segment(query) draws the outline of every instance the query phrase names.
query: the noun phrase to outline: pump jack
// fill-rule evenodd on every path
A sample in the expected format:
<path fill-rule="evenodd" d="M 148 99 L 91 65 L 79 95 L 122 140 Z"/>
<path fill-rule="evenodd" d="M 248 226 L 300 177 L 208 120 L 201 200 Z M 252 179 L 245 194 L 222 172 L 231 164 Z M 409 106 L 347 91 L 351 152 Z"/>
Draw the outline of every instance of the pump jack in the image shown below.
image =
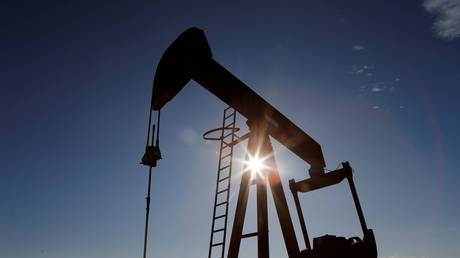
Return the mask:
<path fill-rule="evenodd" d="M 203 31 L 196 28 L 190 28 L 181 34 L 169 47 L 163 55 L 156 70 L 153 86 L 146 151 L 141 163 L 154 168 L 161 157 L 158 141 L 158 124 L 157 128 L 157 144 L 153 147 L 153 137 L 150 146 L 149 141 L 152 111 L 158 111 L 168 102 L 173 99 L 184 86 L 192 79 L 216 96 L 246 118 L 250 131 L 245 137 L 248 138 L 248 154 L 268 157 L 264 162 L 266 166 L 264 171 L 265 179 L 257 181 L 257 232 L 244 235 L 242 233 L 251 181 L 250 173 L 243 173 L 232 230 L 228 254 L 228 258 L 234 258 L 238 257 L 241 239 L 246 237 L 257 236 L 258 242 L 258 258 L 269 257 L 267 198 L 267 185 L 271 189 L 288 256 L 292 258 L 357 257 L 377 258 L 377 250 L 372 229 L 367 228 L 352 177 L 352 169 L 348 162 L 343 163 L 343 168 L 328 173 L 324 173 L 325 163 L 320 145 L 292 122 L 262 98 L 213 59 L 211 51 Z M 345 178 L 348 180 L 363 232 L 363 240 L 357 237 L 348 239 L 327 235 L 313 239 L 313 249 L 310 245 L 298 196 L 298 192 L 307 192 L 339 183 Z M 295 201 L 307 249 L 300 252 L 280 176 L 278 172 L 269 136 L 274 138 L 310 165 L 309 174 L 311 178 L 297 182 L 290 180 L 289 185 Z M 241 138 L 229 144 L 239 143 Z"/>

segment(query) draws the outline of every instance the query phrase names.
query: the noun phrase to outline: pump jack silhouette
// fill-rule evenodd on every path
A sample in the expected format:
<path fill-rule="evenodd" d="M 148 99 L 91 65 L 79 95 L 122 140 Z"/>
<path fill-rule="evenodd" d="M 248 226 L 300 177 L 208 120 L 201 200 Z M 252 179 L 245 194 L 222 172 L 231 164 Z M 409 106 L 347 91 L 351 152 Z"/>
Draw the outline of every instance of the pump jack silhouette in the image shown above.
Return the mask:
<path fill-rule="evenodd" d="M 367 227 L 352 177 L 352 169 L 348 162 L 342 162 L 343 168 L 328 173 L 324 173 L 325 163 L 320 145 L 282 114 L 213 59 L 211 51 L 203 31 L 196 28 L 190 28 L 181 34 L 169 47 L 163 55 L 156 70 L 153 86 L 146 151 L 141 163 L 150 167 L 149 179 L 152 169 L 161 157 L 158 138 L 159 118 L 157 125 L 157 137 L 156 146 L 153 145 L 153 126 L 151 142 L 149 142 L 152 112 L 159 111 L 167 102 L 171 101 L 186 84 L 192 79 L 216 96 L 246 118 L 250 130 L 248 134 L 228 144 L 234 145 L 248 138 L 248 155 L 269 157 L 264 161 L 265 167 L 264 171 L 265 179 L 256 181 L 257 187 L 257 232 L 244 235 L 242 233 L 251 181 L 250 173 L 244 173 L 241 182 L 227 257 L 232 258 L 238 257 L 241 240 L 246 237 L 256 236 L 258 241 L 258 258 L 269 257 L 267 197 L 267 185 L 271 190 L 288 257 L 295 258 L 358 257 L 377 258 L 377 250 L 373 231 Z M 299 191 L 304 193 L 340 183 L 343 179 L 347 179 L 349 184 L 363 233 L 363 238 L 353 237 L 348 239 L 330 235 L 314 238 L 312 248 L 310 244 L 298 196 Z M 274 154 L 269 135 L 310 165 L 309 174 L 311 178 L 297 182 L 290 180 L 289 184 L 295 203 L 307 249 L 301 251 L 299 248 L 281 180 L 274 157 Z M 147 239 L 147 228 L 146 226 L 145 244 Z M 148 195 L 147 207 L 150 199 Z"/>

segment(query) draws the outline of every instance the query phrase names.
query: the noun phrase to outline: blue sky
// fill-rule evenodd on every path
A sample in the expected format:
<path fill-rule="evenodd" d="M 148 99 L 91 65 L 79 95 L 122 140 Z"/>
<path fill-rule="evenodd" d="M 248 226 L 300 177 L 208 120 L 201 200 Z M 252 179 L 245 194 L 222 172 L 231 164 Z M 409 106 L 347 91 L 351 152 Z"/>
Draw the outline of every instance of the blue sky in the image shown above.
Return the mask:
<path fill-rule="evenodd" d="M 456 0 L 429 0 L 425 1 L 276 1 L 218 3 L 214 1 L 94 2 L 47 1 L 37 2 L 19 1 L 4 3 L 1 9 L 1 58 L 0 231 L 0 256 L 16 258 L 39 257 L 141 257 L 142 251 L 147 169 L 138 164 L 143 153 L 153 75 L 161 54 L 184 29 L 195 26 L 204 30 L 216 60 L 267 100 L 321 144 L 328 169 L 335 169 L 339 163 L 348 159 L 355 170 L 355 181 L 368 225 L 375 230 L 380 257 L 458 257 L 460 224 L 458 157 L 460 122 L 458 118 L 460 74 L 460 3 Z M 217 164 L 217 144 L 204 142 L 201 138 L 202 133 L 219 125 L 224 104 L 192 81 L 162 112 L 161 147 L 164 158 L 154 170 L 149 248 L 149 257 L 201 257 L 207 255 Z M 349 236 L 361 234 L 347 185 L 343 184 L 300 197 L 311 237 L 329 234 Z M 308 166 L 282 146 L 274 142 L 285 191 L 289 178 L 306 179 Z M 269 199 L 271 257 L 287 257 L 271 199 Z M 251 198 L 244 232 L 254 231 L 255 207 Z M 256 241 L 243 240 L 241 257 L 254 257 Z M 303 247 L 299 224 L 295 216 L 292 197 L 286 192 L 299 243 Z M 232 194 L 238 190 L 241 164 L 235 162 Z M 243 159 L 245 146 L 239 146 L 237 156 Z M 239 126 L 246 131 L 244 120 L 240 117 Z M 236 199 L 231 199 L 231 217 Z"/>

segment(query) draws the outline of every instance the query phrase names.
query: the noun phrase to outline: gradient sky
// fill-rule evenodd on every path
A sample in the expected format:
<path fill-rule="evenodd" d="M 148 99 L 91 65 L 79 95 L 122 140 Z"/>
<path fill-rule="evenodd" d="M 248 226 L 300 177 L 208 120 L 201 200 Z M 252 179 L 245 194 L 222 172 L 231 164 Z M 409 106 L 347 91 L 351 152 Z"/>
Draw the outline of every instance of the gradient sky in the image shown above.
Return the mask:
<path fill-rule="evenodd" d="M 253 2 L 147 1 L 143 2 L 19 1 L 3 3 L 1 9 L 0 180 L 0 256 L 7 258 L 61 258 L 142 257 L 147 168 L 138 164 L 143 153 L 153 75 L 162 53 L 181 32 L 193 25 L 204 30 L 216 60 L 277 108 L 321 144 L 328 168 L 333 169 L 347 159 L 355 170 L 355 181 L 368 226 L 374 229 L 380 257 L 458 257 L 460 225 L 459 185 L 460 79 L 460 2 L 456 0 L 402 1 L 267 1 Z M 203 257 L 207 255 L 216 175 L 218 144 L 201 140 L 202 133 L 219 125 L 225 104 L 192 81 L 176 98 L 162 109 L 161 148 L 164 158 L 154 170 L 148 257 Z M 346 236 L 361 235 L 358 221 L 346 183 L 300 196 L 310 236 L 333 234 Z M 304 247 L 291 196 L 287 184 L 290 177 L 299 180 L 308 177 L 306 164 L 275 141 L 278 163 L 300 247 Z M 272 200 L 269 196 L 269 217 L 271 257 L 287 257 Z M 242 240 L 241 257 L 256 257 L 256 239 Z M 245 232 L 254 231 L 255 207 L 251 196 Z M 235 162 L 232 195 L 238 190 L 241 164 Z M 229 226 L 237 198 L 231 198 Z M 244 145 L 238 147 L 237 158 L 243 158 Z M 247 131 L 242 117 L 238 126 Z"/>

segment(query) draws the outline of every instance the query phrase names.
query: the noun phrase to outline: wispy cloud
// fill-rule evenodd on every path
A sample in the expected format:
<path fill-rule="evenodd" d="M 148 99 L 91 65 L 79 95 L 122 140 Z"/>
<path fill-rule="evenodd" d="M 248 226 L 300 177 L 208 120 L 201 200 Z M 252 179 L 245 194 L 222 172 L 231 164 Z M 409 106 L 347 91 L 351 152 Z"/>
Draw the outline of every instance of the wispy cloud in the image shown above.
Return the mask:
<path fill-rule="evenodd" d="M 374 65 L 365 65 L 359 66 L 353 65 L 351 71 L 349 73 L 354 75 L 358 75 L 365 74 L 370 77 L 373 75 L 369 70 L 373 70 L 374 69 Z M 367 73 L 364 73 L 365 72 Z"/>
<path fill-rule="evenodd" d="M 437 36 L 446 39 L 451 40 L 455 38 L 460 37 L 460 0 L 424 0 L 423 5 L 426 11 L 434 15 L 435 17 L 435 21 L 433 25 L 434 30 Z"/>
<path fill-rule="evenodd" d="M 390 93 L 394 93 L 396 90 L 395 83 L 392 81 L 381 81 L 377 82 L 372 82 L 365 84 L 361 86 L 361 92 L 363 92 L 369 90 L 373 93 L 384 92 L 382 91 L 387 91 Z"/>
<path fill-rule="evenodd" d="M 365 64 L 363 65 L 353 65 L 349 73 L 359 80 L 362 84 L 360 86 L 358 94 L 359 97 L 365 97 L 374 101 L 373 105 L 368 106 L 372 109 L 378 111 L 388 111 L 395 110 L 404 111 L 406 107 L 403 102 L 397 105 L 391 104 L 386 104 L 383 102 L 391 100 L 394 103 L 394 99 L 389 99 L 396 95 L 397 89 L 400 85 L 401 79 L 398 77 L 387 80 L 382 80 L 377 71 L 374 64 Z M 397 256 L 393 257 L 388 258 L 396 258 Z"/>
<path fill-rule="evenodd" d="M 364 48 L 364 46 L 360 45 L 354 45 L 353 48 L 353 50 L 358 51 L 365 49 Z"/>

